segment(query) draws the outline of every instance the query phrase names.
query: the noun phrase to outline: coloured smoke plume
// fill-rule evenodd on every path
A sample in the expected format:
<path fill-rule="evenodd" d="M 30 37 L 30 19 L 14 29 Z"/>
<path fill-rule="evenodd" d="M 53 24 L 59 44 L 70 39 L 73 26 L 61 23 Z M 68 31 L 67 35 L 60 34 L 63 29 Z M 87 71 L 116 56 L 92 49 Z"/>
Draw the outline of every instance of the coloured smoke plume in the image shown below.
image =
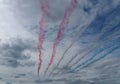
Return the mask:
<path fill-rule="evenodd" d="M 42 64 L 42 58 L 43 54 L 42 51 L 42 47 L 44 42 L 45 30 L 45 29 L 47 25 L 47 21 L 46 16 L 50 15 L 49 14 L 48 10 L 49 11 L 48 1 L 46 0 L 41 0 L 40 2 L 40 6 L 42 13 L 42 15 L 40 21 L 40 27 L 39 38 L 38 49 L 39 53 L 39 57 L 38 70 L 38 76 L 39 76 Z"/>
<path fill-rule="evenodd" d="M 46 74 L 49 68 L 52 64 L 54 61 L 55 56 L 56 54 L 56 50 L 59 43 L 60 42 L 63 35 L 63 33 L 65 29 L 68 25 L 70 16 L 71 16 L 74 10 L 77 6 L 78 2 L 78 0 L 71 0 L 70 7 L 69 6 L 65 12 L 63 19 L 59 27 L 58 33 L 53 45 L 53 49 L 51 58 L 47 67 L 45 71 L 45 75 Z"/>

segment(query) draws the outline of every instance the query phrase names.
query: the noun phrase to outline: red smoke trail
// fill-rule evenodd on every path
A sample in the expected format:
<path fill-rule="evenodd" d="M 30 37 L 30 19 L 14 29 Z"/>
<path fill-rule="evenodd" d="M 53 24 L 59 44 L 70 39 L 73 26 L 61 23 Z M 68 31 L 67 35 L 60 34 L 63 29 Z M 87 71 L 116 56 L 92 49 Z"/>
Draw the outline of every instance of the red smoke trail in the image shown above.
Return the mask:
<path fill-rule="evenodd" d="M 48 12 L 49 9 L 48 2 L 47 0 L 41 0 L 40 4 L 41 6 L 42 16 L 40 20 L 40 27 L 39 40 L 38 46 L 39 56 L 38 70 L 38 77 L 39 75 L 42 63 L 42 46 L 44 42 L 45 30 L 44 29 L 47 25 L 46 15 L 47 17 L 49 13 Z"/>
<path fill-rule="evenodd" d="M 51 72 L 50 71 L 49 78 L 51 75 L 54 71 L 60 64 L 60 63 L 64 57 L 66 52 L 72 47 L 72 43 L 65 51 L 63 54 L 63 55 L 58 62 Z"/>
<path fill-rule="evenodd" d="M 59 28 L 57 36 L 53 45 L 53 50 L 51 58 L 49 63 L 45 71 L 45 75 L 46 74 L 48 70 L 52 63 L 53 63 L 56 52 L 57 47 L 63 35 L 63 33 L 69 22 L 69 18 L 76 7 L 78 2 L 77 0 L 71 0 L 71 4 L 69 8 L 66 10 L 62 21 Z"/>

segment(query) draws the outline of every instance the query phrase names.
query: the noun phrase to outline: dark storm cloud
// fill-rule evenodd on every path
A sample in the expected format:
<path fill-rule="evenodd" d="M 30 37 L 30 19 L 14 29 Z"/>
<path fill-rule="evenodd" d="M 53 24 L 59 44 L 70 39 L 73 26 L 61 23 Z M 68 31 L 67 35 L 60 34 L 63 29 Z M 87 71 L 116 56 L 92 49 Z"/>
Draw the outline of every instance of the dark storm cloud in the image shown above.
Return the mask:
<path fill-rule="evenodd" d="M 32 41 L 28 39 L 21 39 L 15 38 L 17 39 L 10 39 L 6 41 L 8 42 L 4 43 L 1 43 L 0 48 L 0 56 L 1 60 L 0 64 L 7 66 L 13 67 L 24 66 L 33 66 L 35 63 L 29 60 L 31 57 L 31 52 L 35 52 L 37 50 L 35 46 L 32 45 L 34 45 L 34 41 Z M 19 61 L 28 61 L 23 64 Z M 30 51 L 29 52 L 29 53 L 26 52 Z"/>

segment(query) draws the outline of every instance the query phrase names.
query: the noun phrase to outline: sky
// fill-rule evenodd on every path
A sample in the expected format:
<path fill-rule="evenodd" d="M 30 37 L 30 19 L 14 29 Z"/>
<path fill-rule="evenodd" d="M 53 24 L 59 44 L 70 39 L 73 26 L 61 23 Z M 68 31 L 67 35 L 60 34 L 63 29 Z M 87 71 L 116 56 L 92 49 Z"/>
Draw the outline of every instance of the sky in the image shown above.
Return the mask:
<path fill-rule="evenodd" d="M 43 12 L 41 8 L 41 0 L 0 0 L 0 84 L 120 84 L 120 0 L 78 0 L 77 4 L 75 8 L 70 15 L 68 19 L 68 24 L 63 31 L 63 34 L 57 46 L 55 55 L 54 60 L 52 64 L 49 68 L 45 77 L 44 73 L 49 63 L 52 54 L 53 46 L 63 19 L 66 11 L 71 5 L 71 0 L 48 0 L 49 8 L 49 14 L 43 18 L 47 19 L 47 26 L 43 29 L 45 30 L 44 34 L 44 42 L 42 46 L 42 65 L 40 71 L 40 75 L 38 78 L 38 71 L 39 55 L 40 53 L 38 49 L 40 32 L 42 31 L 40 21 L 43 16 Z M 61 57 L 63 59 L 60 61 Z M 60 64 L 58 65 L 59 60 Z"/>

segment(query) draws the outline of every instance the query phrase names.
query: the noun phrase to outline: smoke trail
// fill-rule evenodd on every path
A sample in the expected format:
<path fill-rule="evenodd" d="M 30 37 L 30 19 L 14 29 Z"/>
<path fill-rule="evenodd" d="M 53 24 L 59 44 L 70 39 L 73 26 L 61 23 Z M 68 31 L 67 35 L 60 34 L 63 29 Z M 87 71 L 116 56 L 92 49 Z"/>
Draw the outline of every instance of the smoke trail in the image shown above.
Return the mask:
<path fill-rule="evenodd" d="M 74 46 L 74 41 L 69 45 L 69 46 L 64 52 L 62 55 L 62 56 L 58 62 L 49 75 L 49 77 L 60 64 L 63 59 L 64 59 L 65 55 L 68 51 L 71 47 L 72 49 L 73 44 Z M 76 34 L 79 34 L 80 32 L 80 35 L 75 35 L 79 37 L 76 38 L 75 40 L 79 40 L 77 38 L 79 38 L 82 34 L 82 32 L 87 28 L 80 28 L 79 33 Z"/>
<path fill-rule="evenodd" d="M 89 52 L 92 52 L 92 49 L 97 48 L 97 47 L 100 47 L 100 45 L 98 44 L 96 45 L 93 44 L 93 45 L 88 46 L 87 48 L 83 49 L 82 51 L 84 51 L 86 49 L 89 50 L 86 54 L 79 58 L 75 63 L 69 67 L 76 65 L 79 61 L 82 60 Z M 116 31 L 112 31 L 112 32 L 116 32 L 110 35 L 109 37 L 105 38 L 102 43 L 105 43 L 108 42 L 110 39 L 114 38 L 114 37 L 116 34 L 119 33 L 119 31 L 120 31 L 119 28 L 117 29 L 117 27 L 119 26 L 119 24 L 117 26 L 113 27 L 112 29 L 114 29 L 115 30 L 116 29 Z M 109 31 L 102 30 L 102 33 L 99 34 L 95 39 L 94 41 L 97 42 L 97 40 L 99 40 L 99 37 L 101 39 L 105 33 L 106 34 L 106 32 L 109 32 L 111 29 Z M 74 56 L 77 57 L 79 54 L 83 53 L 79 51 L 78 53 L 77 56 Z M 70 61 L 69 63 L 71 63 L 71 61 L 74 61 L 72 60 Z M 69 65 L 68 63 L 67 65 Z M 116 28 L 115 28 L 116 27 Z M 105 36 L 104 36 L 105 37 Z M 97 38 L 98 37 L 98 38 Z M 90 50 L 89 49 L 90 49 Z"/>
<path fill-rule="evenodd" d="M 111 44 L 111 42 L 107 44 L 106 45 L 106 46 L 101 48 L 97 50 L 96 51 L 93 56 L 81 64 L 80 64 L 71 70 L 73 71 L 73 72 L 77 69 L 84 65 L 91 60 L 95 58 L 93 57 L 97 57 L 95 56 L 102 52 L 106 49 L 107 49 L 113 46 L 116 42 L 116 40 L 113 40 Z M 118 40 L 119 40 L 119 39 L 118 38 Z"/>
<path fill-rule="evenodd" d="M 119 30 L 118 26 L 119 27 L 120 26 L 119 22 L 118 25 L 117 25 L 108 31 L 107 31 L 104 29 L 102 30 L 100 34 L 98 34 L 98 36 L 92 41 L 97 42 L 98 42 L 98 40 L 102 39 L 111 34 L 113 33 L 111 32 L 118 32 Z M 89 49 L 95 45 L 91 45 L 89 46 L 81 51 L 82 50 L 78 51 L 78 54 L 74 55 L 71 59 L 66 65 L 69 65 L 81 52 L 82 54 L 84 50 L 85 51 L 87 49 Z M 78 60 L 80 61 L 80 60 L 82 57 Z M 106 33 L 109 32 L 111 33 Z M 104 24 L 103 23 L 103 25 L 104 25 Z M 106 36 L 105 37 L 105 35 L 106 35 Z M 77 61 L 77 63 L 78 63 L 78 62 Z M 75 62 L 75 64 L 76 64 L 76 63 Z"/>
<path fill-rule="evenodd" d="M 64 52 L 61 58 L 57 64 L 54 68 L 51 73 L 51 75 L 54 71 L 59 65 L 62 60 L 65 56 L 65 55 L 68 51 L 71 47 L 72 49 L 72 45 L 73 46 L 75 42 L 74 41 L 80 40 L 78 39 L 81 35 L 82 36 L 83 31 L 84 31 L 88 28 L 90 27 L 86 27 L 84 28 L 80 28 L 79 32 L 76 34 L 76 38 L 75 39 L 70 45 Z M 95 24 L 97 24 L 98 27 L 99 25 L 99 29 L 105 24 L 103 22 L 105 22 L 105 18 L 102 17 L 101 19 L 97 18 L 95 20 L 92 24 L 88 25 L 91 26 Z M 72 59 L 66 64 L 71 64 L 69 63 L 77 57 L 76 54 L 75 57 L 70 58 Z M 83 52 L 83 50 L 81 51 L 78 53 Z M 103 24 L 100 23 L 102 22 Z M 100 36 L 100 35 L 99 34 L 99 36 Z"/>
<path fill-rule="evenodd" d="M 57 66 L 55 66 L 51 73 L 50 73 L 51 75 L 56 68 L 57 68 L 64 57 L 65 55 L 72 46 L 73 46 L 74 42 L 72 43 L 71 44 L 64 52 L 62 56 L 62 57 L 57 64 Z M 80 54 L 80 53 L 84 52 L 84 50 L 88 49 L 86 50 L 92 49 L 90 48 L 94 46 L 91 45 L 81 51 L 77 53 L 76 54 L 75 56 Z M 70 60 L 67 64 L 69 65 L 71 62 L 72 61 L 76 58 L 77 57 L 73 57 L 73 59 L 71 58 L 73 60 Z M 101 17 L 104 19 L 107 17 L 108 17 L 108 15 L 105 17 Z M 94 22 L 97 23 L 99 24 L 99 21 L 96 21 L 98 22 Z M 106 21 L 101 21 L 104 23 Z M 76 37 L 78 35 L 79 36 L 77 33 Z M 101 19 L 100 17 L 99 19 Z M 100 27 L 102 27 L 101 25 Z M 96 24 L 96 26 L 97 26 L 97 25 Z M 76 40 L 75 39 L 75 41 L 76 41 Z M 97 40 L 96 41 L 97 43 Z M 82 58 L 81 57 L 81 59 L 82 59 Z"/>
<path fill-rule="evenodd" d="M 72 13 L 77 6 L 78 1 L 76 0 L 71 0 L 71 4 L 69 8 L 66 10 L 62 21 L 59 28 L 57 36 L 53 45 L 53 49 L 51 58 L 49 63 L 45 71 L 45 75 L 51 65 L 53 63 L 56 52 L 57 47 L 63 35 L 63 33 L 69 22 L 69 18 L 72 14 Z"/>
<path fill-rule="evenodd" d="M 89 53 L 93 51 L 93 49 L 99 47 L 100 45 L 99 44 L 95 45 L 93 45 L 95 44 L 91 45 L 79 51 L 77 52 L 79 53 L 77 53 L 68 61 L 64 67 L 68 67 L 66 66 L 71 67 L 75 65 L 81 60 Z M 98 42 L 99 39 L 107 32 L 108 32 L 106 29 L 103 29 L 100 34 L 96 35 L 98 36 L 92 41 L 94 42 Z M 73 60 L 79 56 L 79 54 L 81 54 L 86 51 L 87 48 L 87 53 L 85 53 L 82 57 L 78 58 L 78 59 L 74 64 L 70 65 L 70 64 Z M 62 56 L 62 58 L 61 59 L 63 59 L 65 55 L 66 52 L 73 46 L 74 42 L 66 49 L 66 50 Z M 55 69 L 59 66 L 60 62 L 60 60 L 51 72 L 49 76 L 51 76 Z M 120 25 L 119 24 L 115 26 L 116 27 L 111 28 L 115 30 L 111 32 L 114 32 L 116 31 L 119 32 L 119 29 L 116 28 Z M 110 35 L 107 40 L 106 40 L 102 42 L 107 42 L 105 41 L 109 40 L 117 34 L 117 33 Z M 83 34 L 81 33 L 80 33 L 79 37 Z M 81 31 L 83 31 L 87 28 L 85 28 Z M 109 32 L 110 30 L 111 30 L 110 28 Z M 77 38 L 76 40 L 78 40 Z M 90 50 L 89 51 L 89 49 L 90 49 Z M 59 71 L 58 72 L 59 74 Z"/>
<path fill-rule="evenodd" d="M 78 53 L 75 57 L 79 56 L 79 54 L 83 53 L 83 50 L 84 52 L 87 48 L 87 53 L 84 54 L 86 55 L 81 56 L 75 63 L 70 66 L 71 67 L 75 65 L 81 60 L 89 53 L 92 52 L 93 49 L 101 46 L 100 44 L 99 46 L 98 42 L 97 45 L 93 45 L 95 44 L 89 46 L 81 51 L 79 52 Z M 106 43 L 107 42 L 113 38 L 114 38 L 114 37 L 117 33 L 114 34 L 109 36 L 108 38 L 104 39 L 102 43 Z M 69 64 L 68 65 L 73 61 L 74 60 L 70 60 Z M 95 42 L 97 42 L 97 40 L 98 40 L 97 38 Z M 89 51 L 89 49 L 90 49 L 90 50 Z"/>
<path fill-rule="evenodd" d="M 101 35 L 101 37 L 99 37 L 100 40 L 105 40 L 107 36 L 111 35 L 113 32 L 116 32 L 119 31 L 119 26 L 120 26 L 120 23 L 118 22 L 117 25 L 112 28 L 109 27 L 109 30 L 103 34 Z M 111 15 L 113 15 L 116 14 L 117 11 L 118 11 L 118 9 L 113 10 L 107 13 L 109 13 L 101 17 L 101 18 L 98 18 L 98 21 L 95 21 L 95 23 L 99 23 L 97 25 L 94 25 L 96 26 L 102 24 L 102 23 L 105 23 L 104 18 L 106 20 L 105 18 L 108 18 L 111 17 Z M 99 19 L 103 18 L 102 23 L 101 23 L 101 21 L 99 21 Z M 80 60 L 74 64 L 78 63 Z M 119 15 L 119 13 L 117 13 L 117 15 Z M 109 16 L 108 14 L 110 14 Z M 101 25 L 100 27 L 102 27 Z M 109 32 L 108 34 L 107 32 Z M 69 63 L 71 63 L 71 61 Z M 116 16 L 113 19 L 115 18 Z M 108 21 L 107 21 L 108 24 Z M 106 16 L 107 15 L 107 16 Z M 99 24 L 100 23 L 100 24 Z M 103 24 L 104 25 L 104 24 Z M 112 27 L 112 26 L 111 26 Z M 97 40 L 96 40 L 97 41 Z M 92 46 L 91 47 L 92 47 Z M 88 48 L 89 49 L 89 48 Z"/>
<path fill-rule="evenodd" d="M 38 76 L 39 76 L 42 63 L 42 46 L 44 42 L 45 29 L 44 29 L 47 25 L 46 15 L 47 17 L 49 13 L 48 11 L 49 9 L 48 5 L 48 1 L 46 0 L 41 0 L 40 5 L 41 3 L 42 18 L 41 16 L 40 23 L 40 27 L 39 40 L 38 46 L 39 56 L 38 70 Z"/>
<path fill-rule="evenodd" d="M 89 46 L 79 51 L 77 52 L 79 53 L 77 53 L 68 61 L 64 67 L 68 67 L 66 66 L 70 67 L 75 66 L 78 62 L 79 64 L 79 61 L 83 59 L 85 57 L 86 57 L 87 54 L 93 51 L 93 49 L 98 47 L 102 45 L 97 44 L 97 45 L 92 44 L 92 45 Z M 107 32 L 106 31 L 104 28 L 99 35 L 98 33 L 98 36 L 92 41 L 97 42 L 98 42 L 98 41 L 101 36 L 102 35 Z M 77 61 L 71 65 L 70 64 L 75 58 L 79 56 L 79 54 L 84 53 L 86 50 L 87 48 L 87 53 L 84 54 L 84 55 L 77 59 Z M 107 42 L 114 37 L 117 33 L 116 33 L 114 34 L 113 34 L 107 38 L 106 39 L 106 40 L 102 42 L 105 43 Z M 53 71 L 49 74 L 51 75 L 53 72 Z M 60 72 L 59 70 L 58 73 Z M 119 32 L 119 31 L 118 30 L 118 32 Z M 58 66 L 57 65 L 57 67 L 58 67 Z"/>
<path fill-rule="evenodd" d="M 94 24 L 96 26 L 100 29 L 103 27 L 104 23 L 105 22 L 107 17 L 109 17 L 109 15 L 107 14 L 103 16 L 101 16 L 96 18 L 94 22 L 93 22 L 91 26 L 93 27 Z M 72 47 L 75 42 L 73 41 L 70 45 L 64 52 L 61 58 L 57 64 L 53 69 L 51 73 L 50 73 L 51 75 L 54 71 L 59 65 L 62 60 L 63 58 L 64 60 L 65 55 L 68 51 L 71 47 L 72 49 Z M 71 58 L 71 60 L 66 64 L 71 64 L 69 63 L 77 57 L 75 57 Z M 77 34 L 75 35 L 78 37 L 82 36 L 78 34 L 80 33 L 81 35 L 81 31 Z M 88 27 L 84 28 L 84 31 L 86 28 Z M 112 12 L 115 11 L 114 9 Z M 80 51 L 81 52 L 84 50 Z M 78 38 L 77 40 L 79 40 Z M 81 29 L 80 28 L 80 30 L 81 30 Z M 76 39 L 75 40 L 76 42 Z"/>
<path fill-rule="evenodd" d="M 80 57 L 78 61 L 77 59 L 77 62 L 76 62 L 72 65 L 68 67 L 73 67 L 80 62 L 80 59 L 81 60 L 85 57 L 90 53 L 94 50 L 93 49 L 99 48 L 101 45 L 99 44 L 95 45 L 90 45 L 88 50 L 88 48 L 88 47 L 82 50 L 82 51 L 87 49 L 88 51 L 87 50 L 87 54 L 86 52 L 82 57 Z M 106 43 L 113 39 L 115 38 L 113 37 L 120 35 L 120 33 L 119 35 L 120 30 L 119 30 L 113 34 L 105 39 L 104 38 L 104 42 L 103 40 L 102 43 Z M 67 67 L 67 66 L 68 65 L 64 66 Z M 60 72 L 56 73 L 59 74 L 59 73 Z M 65 72 L 64 74 L 66 74 Z M 92 49 L 91 50 L 91 48 L 92 48 Z M 89 49 L 90 49 L 90 50 L 89 51 Z M 79 55 L 79 54 L 78 53 L 78 55 Z"/>
<path fill-rule="evenodd" d="M 81 67 L 73 72 L 77 72 L 80 71 L 80 70 L 85 68 L 92 64 L 93 63 L 94 63 L 100 60 L 110 54 L 114 51 L 120 48 L 120 44 L 119 46 L 115 46 L 112 48 L 111 48 L 106 52 L 105 53 L 105 54 L 98 58 L 92 61 L 87 63 L 88 64 L 83 65 L 83 67 Z"/>
<path fill-rule="evenodd" d="M 68 65 L 68 67 L 70 63 L 77 57 L 78 57 L 79 54 L 83 53 L 86 49 L 89 50 L 90 48 L 96 46 L 94 44 L 89 46 L 88 47 L 83 49 L 83 50 L 78 51 L 78 53 L 77 53 L 70 59 L 66 65 Z M 101 35 L 105 33 L 105 31 L 107 30 L 103 29 L 100 34 L 96 35 L 98 36 L 94 38 L 96 39 L 93 40 L 93 42 L 98 42 Z M 80 59 L 84 58 L 84 56 L 79 59 L 77 60 L 82 60 Z M 76 62 L 77 62 L 77 61 L 76 60 Z M 73 65 L 74 65 L 74 64 L 73 63 Z M 72 65 L 71 64 L 71 66 L 72 66 Z"/>

